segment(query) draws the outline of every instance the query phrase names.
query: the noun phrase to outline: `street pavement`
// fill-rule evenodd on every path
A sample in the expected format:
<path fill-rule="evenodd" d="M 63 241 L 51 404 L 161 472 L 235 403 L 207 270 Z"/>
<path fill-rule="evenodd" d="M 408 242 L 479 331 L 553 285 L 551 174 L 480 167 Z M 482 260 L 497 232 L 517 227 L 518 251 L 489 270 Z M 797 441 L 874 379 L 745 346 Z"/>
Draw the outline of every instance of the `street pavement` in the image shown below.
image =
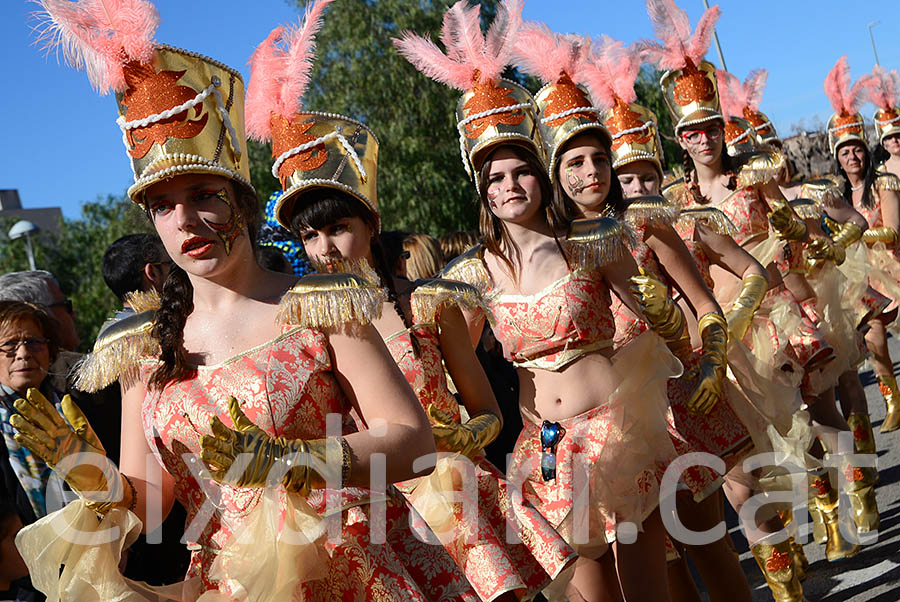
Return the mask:
<path fill-rule="evenodd" d="M 877 543 L 864 546 L 856 557 L 831 563 L 826 560 L 823 545 L 815 544 L 810 536 L 804 550 L 810 564 L 807 578 L 803 583 L 804 593 L 809 602 L 867 601 L 874 602 L 900 602 L 900 431 L 884 434 L 878 432 L 885 415 L 885 407 L 871 368 L 867 364 L 861 373 L 877 443 L 880 482 L 876 491 L 881 520 Z M 736 517 L 729 507 L 729 531 L 740 553 L 741 563 L 752 589 L 754 602 L 772 601 L 772 597 L 739 529 L 736 525 Z M 891 337 L 889 343 L 896 374 L 900 363 L 900 340 Z"/>

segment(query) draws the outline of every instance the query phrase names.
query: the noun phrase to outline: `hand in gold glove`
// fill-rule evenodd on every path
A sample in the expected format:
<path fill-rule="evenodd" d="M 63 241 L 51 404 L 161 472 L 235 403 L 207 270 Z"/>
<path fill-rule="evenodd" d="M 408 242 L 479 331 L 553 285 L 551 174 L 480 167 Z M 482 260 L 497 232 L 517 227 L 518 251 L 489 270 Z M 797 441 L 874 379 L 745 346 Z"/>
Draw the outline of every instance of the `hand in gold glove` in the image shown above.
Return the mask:
<path fill-rule="evenodd" d="M 728 336 L 724 317 L 718 313 L 708 313 L 701 317 L 698 324 L 698 329 L 702 342 L 701 359 L 696 369 L 695 374 L 698 380 L 697 386 L 687 403 L 688 410 L 693 414 L 702 415 L 708 414 L 723 396 L 723 383 L 726 376 L 726 352 Z"/>
<path fill-rule="evenodd" d="M 501 429 L 501 421 L 495 414 L 488 412 L 474 416 L 464 424 L 457 422 L 447 413 L 432 405 L 427 408 L 426 412 L 432 424 L 432 429 L 437 450 L 445 452 L 459 453 L 471 458 L 494 440 L 498 436 Z"/>
<path fill-rule="evenodd" d="M 863 235 L 863 231 L 861 227 L 850 221 L 848 221 L 843 224 L 836 225 L 835 232 L 833 236 L 833 241 L 837 244 L 846 249 L 861 239 Z"/>
<path fill-rule="evenodd" d="M 204 435 L 201 440 L 201 458 L 211 469 L 213 478 L 218 482 L 240 487 L 261 487 L 274 484 L 269 482 L 269 473 L 278 461 L 287 464 L 280 480 L 287 490 L 306 494 L 311 488 L 331 487 L 338 488 L 349 478 L 350 458 L 349 448 L 343 438 L 307 440 L 271 437 L 251 421 L 243 412 L 237 399 L 232 396 L 229 400 L 229 414 L 236 428 L 230 429 L 215 415 L 210 422 L 213 435 Z M 331 449 L 330 457 L 326 458 L 326 442 Z"/>
<path fill-rule="evenodd" d="M 890 227 L 886 226 L 875 228 L 871 228 L 865 231 L 861 237 L 863 241 L 870 244 L 878 242 L 882 242 L 890 247 L 896 245 L 898 238 L 897 231 Z"/>
<path fill-rule="evenodd" d="M 56 468 L 62 462 L 61 470 L 65 471 L 65 479 L 74 491 L 83 497 L 88 494 L 89 504 L 95 511 L 104 512 L 113 506 L 107 500 L 121 499 L 121 478 L 118 473 L 105 475 L 100 463 L 90 460 L 77 460 L 74 454 L 87 453 L 106 455 L 105 449 L 84 415 L 68 394 L 63 397 L 61 406 L 65 421 L 54 405 L 35 388 L 29 388 L 24 399 L 19 399 L 13 404 L 18 413 L 10 417 L 10 424 L 18 431 L 14 436 L 15 441 L 38 456 L 51 468 Z M 112 486 L 108 486 L 107 475 Z"/>
<path fill-rule="evenodd" d="M 843 263 L 846 257 L 846 252 L 843 246 L 833 243 L 830 239 L 820 236 L 812 239 L 806 246 L 807 258 L 811 268 L 822 261 L 830 260 L 839 265 Z"/>
<path fill-rule="evenodd" d="M 774 208 L 768 215 L 768 218 L 773 227 L 779 234 L 782 239 L 791 240 L 799 240 L 805 237 L 808 230 L 806 224 L 798 219 L 794 212 L 788 204 L 781 202 L 772 203 Z"/>
<path fill-rule="evenodd" d="M 631 277 L 632 284 L 630 291 L 640 305 L 651 327 L 666 340 L 673 340 L 678 338 L 684 328 L 684 317 L 681 310 L 669 295 L 668 287 L 651 273 L 639 267 L 639 275 Z"/>
<path fill-rule="evenodd" d="M 743 279 L 741 291 L 726 316 L 729 338 L 738 341 L 743 340 L 753 320 L 754 315 L 766 294 L 768 289 L 768 280 L 761 274 L 750 274 Z"/>

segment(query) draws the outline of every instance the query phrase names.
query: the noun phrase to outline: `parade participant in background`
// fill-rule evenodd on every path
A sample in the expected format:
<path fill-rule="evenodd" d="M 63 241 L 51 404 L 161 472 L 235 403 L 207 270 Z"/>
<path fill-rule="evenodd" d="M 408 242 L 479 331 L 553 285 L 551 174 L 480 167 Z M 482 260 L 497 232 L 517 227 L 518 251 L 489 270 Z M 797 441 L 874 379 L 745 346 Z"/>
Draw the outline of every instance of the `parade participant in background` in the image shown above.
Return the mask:
<path fill-rule="evenodd" d="M 535 504 L 580 554 L 565 590 L 570 599 L 618 599 L 669 600 L 665 563 L 665 538 L 658 509 L 662 471 L 675 453 L 665 433 L 666 379 L 680 373 L 680 366 L 653 331 L 645 333 L 621 349 L 613 349 L 612 293 L 666 337 L 677 339 L 683 328 L 683 315 L 665 293 L 665 286 L 650 274 L 640 275 L 623 242 L 624 226 L 605 218 L 572 223 L 576 208 L 555 196 L 543 162 L 540 120 L 566 122 L 566 131 L 604 129 L 587 97 L 570 83 L 556 88 L 561 97 L 576 90 L 582 107 L 541 113 L 528 91 L 499 76 L 511 55 L 495 52 L 499 38 L 489 29 L 486 44 L 480 34 L 478 9 L 466 9 L 461 29 L 444 29 L 445 56 L 432 42 L 407 33 L 398 43 L 402 53 L 419 69 L 436 80 L 464 91 L 457 108 L 458 129 L 465 168 L 474 178 L 480 201 L 482 243 L 449 264 L 443 275 L 475 285 L 485 294 L 494 332 L 518 370 L 520 385 L 519 405 L 525 424 L 507 472 L 511 482 L 525 476 Z M 468 314 L 474 341 L 480 333 L 485 318 Z"/>
<path fill-rule="evenodd" d="M 898 105 L 898 95 L 900 95 L 900 75 L 895 68 L 889 72 L 878 64 L 873 69 L 874 82 L 870 90 L 869 99 L 877 108 L 873 118 L 880 146 L 875 148 L 876 160 L 879 160 L 878 170 L 900 176 L 900 105 Z"/>
<path fill-rule="evenodd" d="M 270 123 L 277 170 L 285 190 L 275 208 L 275 217 L 303 244 L 308 257 L 321 273 L 350 269 L 386 292 L 379 316 L 373 323 L 431 419 L 437 449 L 451 455 L 439 461 L 433 476 L 397 484 L 439 538 L 482 600 L 514 600 L 533 597 L 574 558 L 574 552 L 533 507 L 506 499 L 509 485 L 498 469 L 484 461 L 481 450 L 501 431 L 500 411 L 470 343 L 460 306 L 474 308 L 480 304 L 478 290 L 462 283 L 433 280 L 414 283 L 395 274 L 380 245 L 381 218 L 377 206 L 377 141 L 373 133 L 358 121 L 331 113 L 300 111 L 290 120 L 283 107 L 293 108 L 279 83 L 303 73 L 303 66 L 295 63 L 293 57 L 306 56 L 291 45 L 285 47 L 286 60 L 282 69 L 270 68 L 265 61 L 275 54 L 276 37 L 272 36 L 259 47 L 251 63 L 252 76 L 248 94 L 248 121 L 253 136 L 266 136 L 257 129 Z M 461 503 L 457 494 L 467 495 L 465 463 L 461 465 L 458 454 L 474 459 L 476 496 Z M 445 386 L 444 364 L 456 383 L 470 419 L 461 421 L 460 406 Z M 322 144 L 307 144 L 306 149 L 281 163 L 281 151 L 296 143 L 301 134 Z M 507 5 L 501 5 L 497 20 L 514 31 L 521 21 L 518 13 L 506 14 Z M 508 544 L 506 510 L 526 543 Z M 449 12 L 449 19 L 467 17 L 462 4 Z M 346 155 L 340 151 L 349 143 L 357 155 Z"/>
<path fill-rule="evenodd" d="M 380 309 L 381 292 L 346 274 L 297 278 L 263 270 L 253 258 L 259 204 L 248 179 L 247 149 L 243 131 L 243 85 L 240 74 L 208 58 L 154 43 L 152 36 L 159 18 L 152 4 L 139 2 L 131 12 L 107 14 L 88 1 L 64 10 L 46 1 L 47 18 L 65 31 L 91 31 L 74 46 L 99 90 L 116 89 L 126 146 L 137 178 L 128 195 L 145 208 L 174 263 L 156 310 L 148 312 L 135 300 L 136 313 L 99 341 L 80 373 L 82 385 L 91 388 L 122 376 L 124 385 L 121 473 L 78 463 L 65 477 L 79 497 L 54 518 L 94 529 L 116 525 L 126 543 L 136 530 L 154 528 L 149 507 L 164 515 L 174 496 L 187 508 L 191 522 L 185 535 L 193 554 L 187 582 L 163 591 L 177 599 L 193 599 L 206 592 L 232 598 L 240 593 L 256 600 L 301 598 L 315 600 L 388 598 L 410 600 L 472 599 L 467 583 L 440 547 L 424 545 L 410 532 L 408 505 L 388 483 L 414 477 L 413 460 L 435 450 L 427 419 L 375 330 L 366 324 Z M 40 570 L 44 592 L 72 601 L 121 595 L 143 586 L 121 580 L 112 547 L 73 546 L 58 538 L 55 525 L 41 520 L 22 531 L 16 540 L 32 571 Z M 75 451 L 104 452 L 76 407 L 63 406 L 69 425 L 57 416 L 47 400 L 32 390 L 16 404 L 16 438 L 53 466 Z M 385 545 L 370 537 L 371 502 L 379 502 Z M 380 487 L 370 473 L 373 456 L 387 463 Z M 315 22 L 325 3 L 311 5 L 308 20 Z M 359 430 L 350 414 L 380 431 Z M 243 453 L 253 461 L 231 465 Z M 286 35 L 312 34 L 300 27 Z M 339 531 L 326 540 L 323 528 Z M 280 459 L 293 452 L 290 464 Z M 92 491 L 111 492 L 99 498 Z"/>
<path fill-rule="evenodd" d="M 403 241 L 403 250 L 410 254 L 406 262 L 406 277 L 412 281 L 424 278 L 434 278 L 444 266 L 443 254 L 438 240 L 426 234 L 408 234 Z"/>

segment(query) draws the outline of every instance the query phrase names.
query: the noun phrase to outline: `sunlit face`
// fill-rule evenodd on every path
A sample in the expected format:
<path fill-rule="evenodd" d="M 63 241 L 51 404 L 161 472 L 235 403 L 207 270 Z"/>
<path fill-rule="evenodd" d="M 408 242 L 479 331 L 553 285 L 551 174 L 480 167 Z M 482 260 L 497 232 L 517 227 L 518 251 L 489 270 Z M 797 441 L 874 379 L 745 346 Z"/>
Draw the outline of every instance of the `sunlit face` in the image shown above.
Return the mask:
<path fill-rule="evenodd" d="M 585 132 L 574 137 L 567 143 L 564 151 L 560 154 L 557 166 L 557 175 L 565 192 L 582 211 L 598 212 L 602 209 L 610 188 L 612 173 L 610 153 L 595 135 Z"/>
<path fill-rule="evenodd" d="M 492 157 L 488 166 L 487 186 L 485 192 L 491 212 L 502 221 L 521 223 L 533 218 L 541 208 L 542 197 L 540 177 L 529 163 L 523 160 L 510 149 L 500 149 Z"/>
<path fill-rule="evenodd" d="M 374 234 L 373 229 L 361 218 L 355 216 L 341 219 L 320 229 L 307 228 L 300 232 L 300 238 L 307 254 L 314 263 L 323 266 L 327 269 L 331 269 L 335 260 L 371 260 L 371 241 Z"/>
<path fill-rule="evenodd" d="M 656 167 L 650 160 L 638 160 L 621 166 L 616 169 L 616 174 L 623 189 L 624 198 L 632 198 L 641 196 L 658 195 L 661 187 L 661 177 Z"/>
<path fill-rule="evenodd" d="M 861 142 L 855 141 L 851 141 L 840 146 L 837 151 L 837 158 L 839 163 L 847 175 L 854 175 L 863 176 L 865 171 L 866 153 L 865 147 Z"/>
<path fill-rule="evenodd" d="M 883 147 L 893 156 L 900 156 L 900 134 L 894 134 L 884 138 L 882 142 Z"/>
<path fill-rule="evenodd" d="M 724 124 L 718 120 L 684 128 L 678 131 L 677 138 L 680 146 L 687 151 L 690 157 L 695 163 L 707 166 L 711 166 L 721 160 L 722 150 L 724 142 Z"/>
<path fill-rule="evenodd" d="M 212 276 L 238 248 L 248 243 L 247 230 L 236 203 L 236 188 L 229 179 L 220 176 L 200 174 L 185 174 L 156 183 L 148 188 L 145 196 L 147 207 L 157 231 L 170 258 L 188 273 L 200 276 Z"/>
<path fill-rule="evenodd" d="M 0 328 L 0 382 L 18 393 L 24 396 L 28 388 L 38 388 L 46 376 L 50 363 L 50 352 L 48 342 L 40 325 L 30 318 L 12 322 Z"/>

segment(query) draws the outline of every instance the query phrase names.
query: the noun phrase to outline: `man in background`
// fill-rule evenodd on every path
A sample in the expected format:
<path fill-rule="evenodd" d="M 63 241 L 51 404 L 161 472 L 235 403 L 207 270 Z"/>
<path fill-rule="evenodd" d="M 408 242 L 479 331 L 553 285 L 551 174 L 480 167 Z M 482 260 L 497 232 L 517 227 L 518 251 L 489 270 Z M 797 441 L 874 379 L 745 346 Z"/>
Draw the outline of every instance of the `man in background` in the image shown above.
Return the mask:
<path fill-rule="evenodd" d="M 160 292 L 169 273 L 172 262 L 165 251 L 159 237 L 154 234 L 132 234 L 121 237 L 111 244 L 104 254 L 101 265 L 101 273 L 107 285 L 118 298 L 126 310 L 130 309 L 126 300 L 128 294 L 134 292 L 148 292 L 152 290 Z"/>

